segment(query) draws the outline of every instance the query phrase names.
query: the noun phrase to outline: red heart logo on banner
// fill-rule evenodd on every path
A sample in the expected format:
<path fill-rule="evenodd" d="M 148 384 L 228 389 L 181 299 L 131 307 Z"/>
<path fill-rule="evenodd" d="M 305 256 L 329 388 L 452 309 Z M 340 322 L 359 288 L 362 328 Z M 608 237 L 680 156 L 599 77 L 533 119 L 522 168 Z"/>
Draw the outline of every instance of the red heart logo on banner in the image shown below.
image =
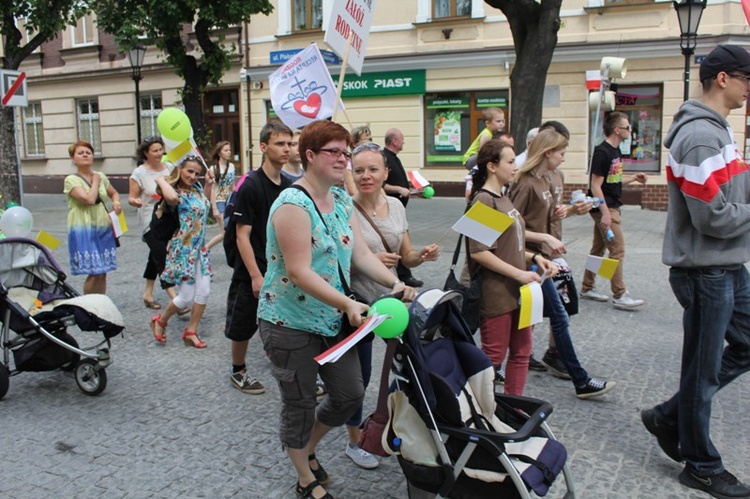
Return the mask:
<path fill-rule="evenodd" d="M 314 93 L 309 95 L 307 100 L 299 100 L 294 102 L 293 105 L 294 109 L 301 115 L 310 118 L 315 118 L 320 110 L 321 104 L 321 99 L 320 94 Z"/>

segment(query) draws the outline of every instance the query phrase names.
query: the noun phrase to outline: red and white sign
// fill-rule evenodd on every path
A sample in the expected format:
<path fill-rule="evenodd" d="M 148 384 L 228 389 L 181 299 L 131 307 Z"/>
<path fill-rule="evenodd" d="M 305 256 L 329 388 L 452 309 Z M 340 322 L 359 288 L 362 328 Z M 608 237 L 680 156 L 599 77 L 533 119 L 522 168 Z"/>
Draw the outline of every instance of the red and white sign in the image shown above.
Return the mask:
<path fill-rule="evenodd" d="M 272 107 L 282 122 L 291 128 L 299 128 L 313 121 L 329 118 L 333 115 L 333 110 L 337 95 L 335 86 L 317 45 L 314 43 L 295 55 L 269 77 Z M 344 103 L 339 103 L 341 109 Z"/>
<path fill-rule="evenodd" d="M 359 76 L 361 75 L 374 8 L 375 0 L 334 0 L 329 21 L 324 38 L 324 42 L 343 59 L 347 59 L 347 65 Z M 351 45 L 348 56 L 346 56 L 347 43 Z"/>
<path fill-rule="evenodd" d="M 28 104 L 26 80 L 26 76 L 23 72 L 8 70 L 0 70 L 0 94 L 2 97 L 1 101 L 3 106 L 7 106 L 26 107 Z"/>

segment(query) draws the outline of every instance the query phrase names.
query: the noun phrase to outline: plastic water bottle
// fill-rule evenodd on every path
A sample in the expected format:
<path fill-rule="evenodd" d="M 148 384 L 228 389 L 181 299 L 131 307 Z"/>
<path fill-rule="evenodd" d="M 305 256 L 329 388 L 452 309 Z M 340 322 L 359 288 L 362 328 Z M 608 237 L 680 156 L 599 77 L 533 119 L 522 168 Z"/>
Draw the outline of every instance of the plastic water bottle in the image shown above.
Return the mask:
<path fill-rule="evenodd" d="M 615 239 L 615 236 L 611 228 L 608 228 L 605 234 L 607 241 L 611 241 Z"/>
<path fill-rule="evenodd" d="M 396 453 L 400 452 L 401 440 L 399 437 L 394 437 L 393 442 L 393 449 Z"/>

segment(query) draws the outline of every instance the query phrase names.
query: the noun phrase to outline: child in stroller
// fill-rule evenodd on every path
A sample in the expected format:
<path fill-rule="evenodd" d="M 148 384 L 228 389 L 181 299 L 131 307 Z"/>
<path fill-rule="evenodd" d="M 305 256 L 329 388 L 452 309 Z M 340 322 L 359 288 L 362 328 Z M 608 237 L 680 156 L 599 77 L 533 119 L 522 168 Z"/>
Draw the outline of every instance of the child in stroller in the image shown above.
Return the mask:
<path fill-rule="evenodd" d="M 81 296 L 65 282 L 66 276 L 46 248 L 32 240 L 21 238 L 7 238 L 0 241 L 0 343 L 2 350 L 0 361 L 0 399 L 7 393 L 10 377 L 26 371 L 73 370 L 78 387 L 87 395 L 97 395 L 105 389 L 107 381 L 105 368 L 111 363 L 109 352 L 111 338 L 121 333 L 124 328 L 124 321 L 118 309 L 107 296 L 94 294 Z M 104 336 L 95 345 L 80 347 L 75 338 L 68 333 L 68 326 L 76 326 L 82 331 L 98 331 Z M 11 353 L 15 367 L 11 369 Z"/>
<path fill-rule="evenodd" d="M 474 343 L 460 312 L 461 292 L 433 289 L 421 293 L 411 305 L 410 323 L 393 358 L 396 390 L 390 393 L 388 403 L 389 421 L 382 439 L 384 449 L 397 455 L 406 479 L 410 497 L 448 497 L 452 498 L 515 497 L 529 498 L 530 490 L 541 496 L 546 495 L 557 475 L 563 470 L 567 492 L 565 498 L 575 497 L 572 479 L 566 465 L 567 451 L 555 438 L 545 421 L 553 411 L 549 403 L 531 398 L 496 394 L 494 390 L 494 373 L 491 361 Z"/>

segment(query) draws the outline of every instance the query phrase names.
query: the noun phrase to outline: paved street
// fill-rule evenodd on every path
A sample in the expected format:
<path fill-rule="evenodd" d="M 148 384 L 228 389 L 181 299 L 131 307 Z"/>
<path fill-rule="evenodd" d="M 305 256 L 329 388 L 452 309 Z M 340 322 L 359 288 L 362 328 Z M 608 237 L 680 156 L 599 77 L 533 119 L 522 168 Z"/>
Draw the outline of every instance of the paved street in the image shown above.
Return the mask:
<path fill-rule="evenodd" d="M 278 441 L 279 395 L 257 337 L 251 341 L 248 367 L 269 388 L 263 396 L 246 395 L 232 388 L 229 381 L 229 343 L 222 334 L 225 297 L 230 275 L 220 246 L 214 249 L 212 293 L 200 332 L 209 347 L 203 351 L 185 348 L 178 337 L 186 322 L 177 318 L 170 323 L 168 345 L 155 344 L 148 326 L 150 313 L 141 302 L 146 247 L 135 229 L 122 238 L 117 271 L 109 275 L 108 291 L 126 319 L 127 332 L 113 341 L 108 387 L 100 397 L 88 397 L 79 390 L 72 376 L 61 372 L 22 374 L 11 379 L 10 390 L 0 404 L 0 447 L 4 458 L 0 468 L 0 498 L 83 497 L 203 497 L 294 498 L 294 473 Z M 627 246 L 625 277 L 632 295 L 648 303 L 638 312 L 614 311 L 610 304 L 583 301 L 581 313 L 572 319 L 572 333 L 582 364 L 594 375 L 618 381 L 617 388 L 603 398 L 584 402 L 575 397 L 572 384 L 545 373 L 530 373 L 525 394 L 551 401 L 555 409 L 549 424 L 567 449 L 580 498 L 707 498 L 682 486 L 676 480 L 681 467 L 666 457 L 640 423 L 639 411 L 671 395 L 677 386 L 681 343 L 680 311 L 667 282 L 667 269 L 659 262 L 665 214 L 626 207 L 623 215 Z M 328 489 L 339 498 L 406 498 L 405 480 L 395 459 L 383 459 L 378 470 L 359 470 L 344 454 L 345 431 L 337 428 L 323 441 L 317 454 L 333 478 Z M 750 376 L 743 377 L 717 396 L 713 407 L 712 436 L 728 468 L 748 483 L 750 476 Z M 417 246 L 433 242 L 463 213 L 461 199 L 414 199 L 407 209 L 412 239 Z M 67 208 L 63 196 L 30 195 L 25 202 L 35 216 L 35 229 L 47 230 L 64 242 L 53 254 L 66 270 L 68 263 L 65 241 Z M 565 221 L 565 240 L 579 286 L 584 261 L 590 245 L 592 222 L 588 216 Z M 453 233 L 441 241 L 441 261 L 425 264 L 413 272 L 431 287 L 442 286 L 455 240 Z M 535 328 L 535 353 L 540 359 L 546 346 L 547 324 Z M 376 381 L 367 392 L 366 413 L 375 408 Z M 382 345 L 377 341 L 374 380 L 378 379 Z M 81 292 L 83 278 L 71 276 L 70 283 Z M 137 225 L 134 211 L 128 207 L 128 221 L 133 229 Z M 562 497 L 562 486 L 556 485 L 549 497 Z M 601 281 L 598 289 L 609 292 L 607 281 Z M 159 291 L 156 298 L 165 305 L 165 295 Z"/>

